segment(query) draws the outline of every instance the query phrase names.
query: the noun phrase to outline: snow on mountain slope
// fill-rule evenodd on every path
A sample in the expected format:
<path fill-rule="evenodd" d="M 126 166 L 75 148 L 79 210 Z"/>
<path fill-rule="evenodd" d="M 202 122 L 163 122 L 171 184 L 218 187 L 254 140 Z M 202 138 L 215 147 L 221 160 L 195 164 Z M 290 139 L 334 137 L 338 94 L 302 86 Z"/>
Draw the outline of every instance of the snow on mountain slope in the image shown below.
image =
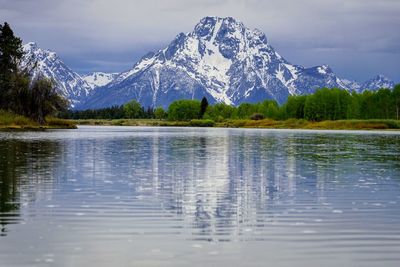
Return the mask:
<path fill-rule="evenodd" d="M 290 63 L 279 54 L 274 49 L 267 41 L 266 35 L 259 30 L 246 28 L 243 23 L 232 18 L 205 17 L 197 24 L 192 32 L 178 34 L 168 46 L 156 53 L 150 52 L 137 62 L 131 69 L 119 74 L 95 73 L 82 77 L 68 68 L 57 56 L 54 52 L 39 49 L 33 42 L 23 46 L 26 52 L 25 65 L 32 56 L 38 63 L 35 75 L 39 73 L 56 81 L 60 92 L 71 101 L 75 109 L 99 108 L 115 105 L 121 105 L 133 99 L 137 100 L 145 107 L 168 106 L 172 101 L 180 99 L 200 99 L 205 96 L 211 103 L 220 102 L 235 105 L 245 102 L 257 102 L 272 98 L 279 103 L 284 103 L 289 95 L 308 94 L 322 87 L 336 87 L 359 92 L 364 90 L 385 87 L 393 88 L 393 83 L 381 75 L 363 84 L 339 78 L 328 65 L 324 65 L 308 68 Z"/>
<path fill-rule="evenodd" d="M 119 73 L 111 73 L 97 72 L 93 72 L 86 75 L 83 75 L 82 78 L 89 84 L 92 89 L 94 89 L 97 87 L 105 86 L 106 85 L 113 81 L 118 74 Z"/>
<path fill-rule="evenodd" d="M 35 65 L 32 71 L 32 77 L 43 76 L 51 79 L 55 81 L 57 91 L 71 102 L 71 106 L 73 107 L 80 103 L 92 90 L 91 86 L 78 74 L 70 69 L 57 55 L 56 53 L 48 50 L 44 50 L 38 47 L 36 43 L 31 42 L 23 45 L 23 50 L 25 54 L 20 64 L 22 68 L 30 68 Z"/>
<path fill-rule="evenodd" d="M 395 84 L 394 83 L 394 82 L 390 80 L 386 77 L 382 75 L 378 75 L 376 76 L 362 84 L 361 88 L 363 89 L 361 90 L 377 90 L 381 88 L 393 88 Z"/>
<path fill-rule="evenodd" d="M 247 28 L 240 22 L 232 18 L 205 17 L 195 27 L 193 31 L 187 34 L 180 33 L 171 43 L 168 47 L 155 53 L 150 53 L 145 56 L 129 70 L 119 75 L 108 85 L 94 92 L 82 108 L 95 108 L 125 103 L 131 99 L 136 99 L 145 106 L 168 106 L 171 101 L 182 98 L 200 98 L 204 96 L 208 97 L 210 102 L 223 102 L 236 105 L 245 102 L 257 102 L 268 98 L 283 103 L 289 95 L 310 93 L 319 87 L 339 87 L 347 89 L 351 89 L 347 84 L 337 77 L 328 66 L 324 65 L 311 68 L 307 68 L 289 63 L 270 46 L 264 33 L 256 29 L 252 30 Z"/>

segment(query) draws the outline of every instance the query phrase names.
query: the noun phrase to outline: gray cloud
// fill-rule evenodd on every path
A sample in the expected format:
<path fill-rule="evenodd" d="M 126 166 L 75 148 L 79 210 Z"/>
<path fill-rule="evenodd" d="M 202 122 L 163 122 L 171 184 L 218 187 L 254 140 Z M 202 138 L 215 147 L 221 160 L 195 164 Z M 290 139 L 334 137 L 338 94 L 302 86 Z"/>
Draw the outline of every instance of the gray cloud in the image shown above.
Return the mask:
<path fill-rule="evenodd" d="M 164 47 L 180 32 L 190 32 L 196 23 L 205 15 L 231 16 L 241 20 L 247 27 L 260 29 L 265 32 L 270 42 L 281 54 L 294 63 L 303 65 L 328 64 L 337 72 L 348 78 L 365 79 L 376 73 L 382 73 L 400 82 L 400 72 L 390 67 L 400 60 L 400 36 L 397 32 L 400 27 L 400 0 L 304 0 L 300 1 L 279 0 L 158 0 L 135 1 L 123 0 L 58 0 L 0 0 L 0 19 L 10 23 L 17 34 L 27 41 L 37 41 L 40 47 L 53 49 L 60 54 L 71 67 L 81 71 L 95 70 L 120 71 L 130 66 L 149 50 L 154 50 Z M 343 62 L 351 62 L 354 70 L 348 68 Z M 127 63 L 126 58 L 133 60 L 131 65 Z"/>

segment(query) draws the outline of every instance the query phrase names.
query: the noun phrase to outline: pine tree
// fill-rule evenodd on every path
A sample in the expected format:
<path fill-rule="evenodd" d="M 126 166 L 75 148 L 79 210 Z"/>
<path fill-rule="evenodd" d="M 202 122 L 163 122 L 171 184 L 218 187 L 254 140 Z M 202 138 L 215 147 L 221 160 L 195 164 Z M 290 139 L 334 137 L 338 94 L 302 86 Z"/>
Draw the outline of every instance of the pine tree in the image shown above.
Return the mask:
<path fill-rule="evenodd" d="M 203 97 L 201 102 L 200 109 L 200 119 L 203 118 L 204 115 L 206 111 L 209 104 L 207 98 L 205 97 Z"/>
<path fill-rule="evenodd" d="M 6 21 L 3 26 L 0 23 L 0 108 L 7 108 L 10 104 L 9 102 L 12 89 L 12 83 L 11 85 L 12 76 L 18 74 L 18 61 L 22 58 L 23 54 L 22 47 L 22 42 L 20 38 L 14 36 L 14 34 L 12 30 Z"/>

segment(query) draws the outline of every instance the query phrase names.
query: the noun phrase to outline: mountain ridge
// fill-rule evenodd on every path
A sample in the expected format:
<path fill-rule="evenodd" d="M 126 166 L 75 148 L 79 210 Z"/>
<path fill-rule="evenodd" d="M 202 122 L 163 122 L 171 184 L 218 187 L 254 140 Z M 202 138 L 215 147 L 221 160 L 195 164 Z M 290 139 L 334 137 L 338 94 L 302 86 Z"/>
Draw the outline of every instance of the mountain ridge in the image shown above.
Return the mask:
<path fill-rule="evenodd" d="M 306 68 L 289 62 L 283 57 L 268 43 L 266 35 L 260 30 L 246 28 L 243 23 L 232 18 L 205 17 L 188 33 L 179 33 L 168 46 L 156 52 L 149 52 L 127 70 L 118 74 L 97 72 L 85 75 L 79 75 L 67 67 L 54 52 L 39 49 L 36 44 L 29 43 L 26 52 L 39 60 L 37 73 L 43 72 L 45 76 L 56 80 L 61 94 L 71 100 L 75 109 L 99 108 L 115 105 L 121 105 L 133 99 L 137 100 L 144 106 L 160 106 L 167 107 L 172 101 L 184 98 L 195 99 L 207 97 L 210 103 L 222 102 L 235 105 L 245 102 L 257 102 L 266 99 L 273 99 L 282 104 L 289 95 L 308 94 L 321 87 L 336 87 L 351 91 L 361 92 L 367 87 L 374 89 L 382 87 L 393 87 L 394 83 L 380 74 L 371 80 L 361 83 L 339 78 L 328 65 L 323 65 Z"/>
<path fill-rule="evenodd" d="M 274 49 L 267 41 L 266 35 L 259 30 L 246 28 L 243 23 L 232 18 L 205 17 L 188 33 L 179 33 L 167 47 L 156 52 L 150 52 L 141 59 L 130 69 L 120 74 L 109 84 L 96 90 L 80 108 L 99 108 L 112 104 L 119 105 L 131 99 L 136 99 L 145 106 L 160 106 L 167 107 L 170 102 L 179 98 L 199 99 L 206 95 L 210 103 L 221 102 L 236 105 L 245 102 L 256 102 L 265 99 L 273 99 L 282 104 L 289 95 L 308 94 L 321 87 L 337 87 L 349 90 L 362 90 L 362 84 L 338 78 L 327 64 L 308 68 L 290 63 L 278 53 Z"/>
<path fill-rule="evenodd" d="M 87 73 L 87 74 L 81 76 L 89 85 L 92 89 L 94 89 L 98 87 L 104 86 L 108 84 L 113 81 L 118 74 L 119 73 L 109 73 L 96 71 L 96 72 Z"/>
<path fill-rule="evenodd" d="M 39 48 L 35 42 L 30 42 L 23 45 L 22 49 L 24 53 L 24 55 L 20 63 L 22 69 L 26 68 L 31 69 L 31 73 L 32 79 L 42 76 L 54 80 L 57 92 L 71 102 L 71 106 L 74 107 L 87 97 L 92 89 L 86 81 L 84 81 L 80 75 L 69 68 L 58 56 L 55 52 Z"/>

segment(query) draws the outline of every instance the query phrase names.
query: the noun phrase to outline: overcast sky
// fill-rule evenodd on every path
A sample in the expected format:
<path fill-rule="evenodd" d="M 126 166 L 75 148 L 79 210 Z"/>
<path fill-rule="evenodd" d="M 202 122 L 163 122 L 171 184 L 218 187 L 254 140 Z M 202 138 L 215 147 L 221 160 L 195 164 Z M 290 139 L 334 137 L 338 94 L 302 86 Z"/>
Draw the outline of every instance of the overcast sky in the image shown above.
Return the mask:
<path fill-rule="evenodd" d="M 400 0 L 245 0 L 16 0 L 0 0 L 0 21 L 10 23 L 16 35 L 22 38 L 24 42 L 35 41 L 41 47 L 55 51 L 72 69 L 80 73 L 95 71 L 118 72 L 128 69 L 137 60 L 149 51 L 164 48 L 178 33 L 191 31 L 203 16 L 231 16 L 241 21 L 249 28 L 257 28 L 266 33 L 269 43 L 283 56 L 292 63 L 308 67 L 327 63 L 341 77 L 363 81 L 377 74 L 383 74 L 400 83 Z"/>

